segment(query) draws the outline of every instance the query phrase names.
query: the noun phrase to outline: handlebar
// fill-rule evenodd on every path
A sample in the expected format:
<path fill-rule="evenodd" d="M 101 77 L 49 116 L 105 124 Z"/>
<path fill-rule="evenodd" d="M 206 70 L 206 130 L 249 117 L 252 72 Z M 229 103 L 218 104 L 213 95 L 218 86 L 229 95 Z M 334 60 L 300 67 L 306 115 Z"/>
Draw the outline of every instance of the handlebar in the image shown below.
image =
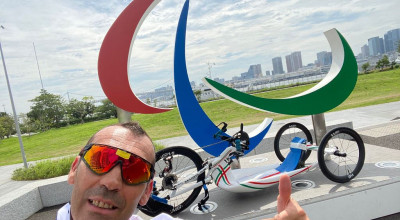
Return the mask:
<path fill-rule="evenodd" d="M 243 123 L 241 123 L 239 131 L 230 137 L 228 136 L 223 136 L 225 135 L 221 134 L 227 131 L 227 123 L 223 122 L 221 122 L 217 127 L 221 126 L 219 125 L 223 125 L 223 126 L 215 135 L 214 133 L 214 138 L 218 138 L 229 142 L 234 146 L 236 146 L 237 151 L 249 150 L 249 137 L 247 133 L 243 131 Z"/>
<path fill-rule="evenodd" d="M 223 126 L 217 133 L 213 135 L 215 139 L 216 138 L 220 138 L 224 140 L 226 139 L 222 138 L 226 136 L 222 136 L 222 133 L 227 131 L 227 123 L 223 122 L 222 122 L 216 126 L 219 127 L 222 123 L 223 125 Z"/>
<path fill-rule="evenodd" d="M 222 132 L 226 132 L 227 130 L 227 123 L 223 122 L 222 122 L 216 127 L 219 127 L 222 123 L 223 125 L 223 126 L 221 130 Z"/>

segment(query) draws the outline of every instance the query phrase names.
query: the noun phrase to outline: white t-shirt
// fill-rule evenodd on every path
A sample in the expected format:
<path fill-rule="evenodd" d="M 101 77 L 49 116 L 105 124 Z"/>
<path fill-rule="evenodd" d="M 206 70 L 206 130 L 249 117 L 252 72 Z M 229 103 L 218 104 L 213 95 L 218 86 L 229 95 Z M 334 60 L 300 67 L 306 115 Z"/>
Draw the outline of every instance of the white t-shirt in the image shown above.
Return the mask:
<path fill-rule="evenodd" d="M 70 220 L 70 203 L 68 203 L 58 210 L 57 215 L 57 220 Z M 168 214 L 162 213 L 151 219 L 154 220 L 177 220 L 180 218 L 174 218 Z M 143 220 L 140 216 L 136 215 L 132 215 L 129 219 L 130 220 Z"/>

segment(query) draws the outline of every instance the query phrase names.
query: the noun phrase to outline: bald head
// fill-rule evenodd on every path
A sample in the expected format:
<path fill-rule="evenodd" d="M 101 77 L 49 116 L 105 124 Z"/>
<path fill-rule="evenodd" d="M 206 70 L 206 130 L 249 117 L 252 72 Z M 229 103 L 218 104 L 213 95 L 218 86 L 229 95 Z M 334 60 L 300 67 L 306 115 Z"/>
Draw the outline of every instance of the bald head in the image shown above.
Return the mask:
<path fill-rule="evenodd" d="M 127 122 L 129 123 L 118 124 L 109 126 L 102 129 L 92 136 L 88 143 L 89 144 L 95 143 L 96 144 L 102 144 L 116 147 L 130 152 L 142 157 L 147 160 L 153 164 L 155 163 L 155 152 L 153 144 L 150 138 L 147 134 L 139 124 L 135 122 Z"/>

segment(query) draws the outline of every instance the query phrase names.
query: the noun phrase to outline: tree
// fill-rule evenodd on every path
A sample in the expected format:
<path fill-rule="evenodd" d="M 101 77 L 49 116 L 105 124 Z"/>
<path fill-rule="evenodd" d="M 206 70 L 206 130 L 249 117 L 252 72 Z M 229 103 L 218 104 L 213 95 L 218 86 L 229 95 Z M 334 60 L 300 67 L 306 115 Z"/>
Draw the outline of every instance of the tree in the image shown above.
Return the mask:
<path fill-rule="evenodd" d="M 8 138 L 13 134 L 15 133 L 14 122 L 13 118 L 9 115 L 5 113 L 6 114 L 0 114 L 0 139 L 2 139 L 6 136 Z"/>
<path fill-rule="evenodd" d="M 200 90 L 195 90 L 194 92 L 193 90 L 195 97 L 196 95 L 196 99 L 198 100 L 199 103 L 201 100 L 202 91 Z"/>
<path fill-rule="evenodd" d="M 29 101 L 33 103 L 30 112 L 27 113 L 28 118 L 36 124 L 40 130 L 44 131 L 49 129 L 52 127 L 57 127 L 64 117 L 65 108 L 64 105 L 64 101 L 60 95 L 55 95 L 50 93 L 43 89 L 42 89 L 39 96 L 38 96 L 33 99 Z"/>
<path fill-rule="evenodd" d="M 66 108 L 67 112 L 67 113 L 72 119 L 76 119 L 80 120 L 81 123 L 84 123 L 84 119 L 88 116 L 93 114 L 95 109 L 95 105 L 93 104 L 94 100 L 93 97 L 84 97 L 83 96 L 82 101 L 80 101 L 76 99 L 72 99 Z"/>
<path fill-rule="evenodd" d="M 366 63 L 365 62 L 362 66 L 362 70 L 363 68 L 364 73 L 367 73 L 367 71 L 370 66 L 369 62 Z"/>
<path fill-rule="evenodd" d="M 176 105 L 176 103 L 177 103 L 175 94 L 172 96 L 173 102 L 172 106 Z"/>
<path fill-rule="evenodd" d="M 20 122 L 20 128 L 22 133 L 28 133 L 30 136 L 30 133 L 36 130 L 35 125 L 35 123 L 28 118 L 27 114 L 21 113 L 20 113 L 18 117 Z"/>
<path fill-rule="evenodd" d="M 112 117 L 118 118 L 117 117 L 117 110 L 114 104 L 108 99 L 104 99 L 103 101 L 102 99 L 102 104 L 95 109 L 95 113 L 102 119 L 106 119 Z"/>
<path fill-rule="evenodd" d="M 389 60 L 387 55 L 384 55 L 382 59 L 381 58 L 382 66 L 383 68 L 387 66 L 389 66 L 390 61 Z"/>
<path fill-rule="evenodd" d="M 390 64 L 390 68 L 393 69 L 396 64 L 396 61 L 392 61 Z"/>
<path fill-rule="evenodd" d="M 383 65 L 382 66 L 382 61 L 380 60 L 378 60 L 376 64 L 375 69 L 381 69 Z"/>
<path fill-rule="evenodd" d="M 5 129 L 1 126 L 1 123 L 0 125 L 0 140 L 3 139 L 4 139 L 6 133 Z"/>

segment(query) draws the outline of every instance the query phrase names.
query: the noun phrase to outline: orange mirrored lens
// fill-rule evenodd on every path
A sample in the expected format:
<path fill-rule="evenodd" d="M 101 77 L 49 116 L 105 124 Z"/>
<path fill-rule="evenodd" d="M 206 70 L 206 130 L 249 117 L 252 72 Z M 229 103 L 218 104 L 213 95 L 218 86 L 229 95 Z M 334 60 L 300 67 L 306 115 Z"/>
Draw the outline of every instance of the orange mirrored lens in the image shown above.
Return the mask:
<path fill-rule="evenodd" d="M 150 170 L 150 165 L 139 158 L 131 155 L 129 163 L 124 166 L 123 167 L 123 173 L 124 179 L 128 182 L 147 182 L 150 178 L 151 173 Z"/>
<path fill-rule="evenodd" d="M 108 172 L 120 161 L 122 166 L 122 175 L 124 182 L 130 185 L 134 185 L 150 181 L 151 175 L 151 166 L 148 162 L 136 155 L 129 153 L 129 158 L 125 159 L 117 155 L 118 148 L 111 147 L 102 145 L 92 145 L 90 149 L 85 153 L 84 158 L 85 162 L 93 172 L 100 175 L 104 174 Z"/>
<path fill-rule="evenodd" d="M 112 148 L 103 147 L 95 145 L 93 145 L 89 151 L 87 151 L 84 157 L 85 160 L 93 171 L 98 174 L 102 174 L 107 172 L 114 166 L 116 161 L 118 161 L 118 156 L 115 154 L 116 150 Z"/>

